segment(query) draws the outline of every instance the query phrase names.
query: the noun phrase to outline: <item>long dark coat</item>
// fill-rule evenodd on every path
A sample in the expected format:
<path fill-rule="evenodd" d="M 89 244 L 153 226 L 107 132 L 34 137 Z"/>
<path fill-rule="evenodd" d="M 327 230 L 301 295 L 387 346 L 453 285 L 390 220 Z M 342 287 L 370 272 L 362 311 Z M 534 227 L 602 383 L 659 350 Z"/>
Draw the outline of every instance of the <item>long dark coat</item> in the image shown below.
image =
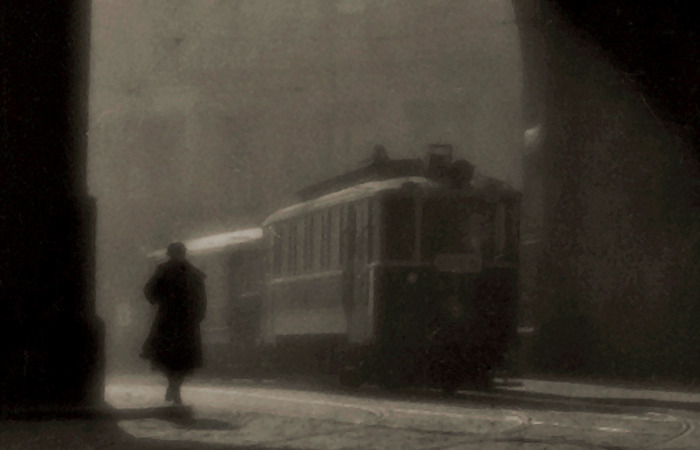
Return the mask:
<path fill-rule="evenodd" d="M 144 293 L 147 300 L 159 307 L 148 337 L 144 343 L 141 356 L 151 361 L 154 367 L 168 373 L 186 374 L 203 365 L 203 361 L 200 328 L 200 323 L 204 317 L 206 309 L 206 294 L 204 282 L 205 274 L 186 261 L 171 260 L 158 266 L 154 274 L 145 286 Z"/>

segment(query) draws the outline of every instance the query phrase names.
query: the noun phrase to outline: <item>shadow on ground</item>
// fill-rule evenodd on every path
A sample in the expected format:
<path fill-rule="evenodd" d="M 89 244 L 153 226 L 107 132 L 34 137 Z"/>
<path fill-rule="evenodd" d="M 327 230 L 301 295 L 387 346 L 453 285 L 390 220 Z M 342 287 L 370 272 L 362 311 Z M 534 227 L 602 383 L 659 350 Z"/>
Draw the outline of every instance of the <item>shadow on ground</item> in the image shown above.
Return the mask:
<path fill-rule="evenodd" d="M 163 407 L 157 408 L 122 409 L 106 409 L 98 414 L 82 415 L 73 414 L 68 417 L 64 414 L 62 418 L 48 414 L 21 417 L 0 421 L 0 447 L 4 450 L 65 449 L 126 449 L 144 450 L 167 449 L 261 449 L 265 447 L 253 446 L 247 447 L 205 443 L 184 440 L 180 441 L 136 438 L 123 430 L 119 425 L 120 421 L 151 419 L 179 429 L 188 430 L 230 430 L 234 433 L 238 428 L 237 424 L 209 418 L 197 418 L 189 408 L 179 407 Z"/>
<path fill-rule="evenodd" d="M 117 420 L 159 419 L 169 422 L 174 426 L 178 428 L 193 430 L 234 430 L 239 428 L 239 426 L 225 421 L 207 418 L 196 418 L 192 409 L 188 407 L 156 407 L 154 408 L 114 409 L 109 416 Z"/>

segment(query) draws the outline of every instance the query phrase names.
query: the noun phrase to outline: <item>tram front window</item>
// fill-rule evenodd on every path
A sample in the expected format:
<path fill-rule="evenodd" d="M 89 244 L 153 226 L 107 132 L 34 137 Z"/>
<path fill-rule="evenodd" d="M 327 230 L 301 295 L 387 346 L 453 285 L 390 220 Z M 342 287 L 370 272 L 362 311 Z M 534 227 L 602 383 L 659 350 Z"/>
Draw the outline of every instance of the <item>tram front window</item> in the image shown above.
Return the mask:
<path fill-rule="evenodd" d="M 469 226 L 470 214 L 468 204 L 463 198 L 455 197 L 427 198 L 423 205 L 421 236 L 421 253 L 423 260 L 432 262 L 439 254 L 466 254 L 472 251 L 471 247 Z"/>
<path fill-rule="evenodd" d="M 382 251 L 383 259 L 388 260 L 401 260 L 403 261 L 412 259 L 415 251 L 415 212 L 416 207 L 415 199 L 408 197 L 389 197 L 384 200 L 382 209 L 383 239 Z"/>

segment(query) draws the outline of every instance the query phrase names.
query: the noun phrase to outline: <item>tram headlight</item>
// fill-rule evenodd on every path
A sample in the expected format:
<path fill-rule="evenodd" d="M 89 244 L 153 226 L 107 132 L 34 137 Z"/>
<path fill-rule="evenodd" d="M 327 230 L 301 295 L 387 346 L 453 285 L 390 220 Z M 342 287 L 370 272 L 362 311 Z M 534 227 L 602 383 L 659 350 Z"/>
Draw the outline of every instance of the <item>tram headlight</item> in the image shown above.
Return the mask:
<path fill-rule="evenodd" d="M 414 272 L 410 272 L 407 276 L 406 281 L 410 284 L 414 284 L 418 279 L 418 275 Z"/>

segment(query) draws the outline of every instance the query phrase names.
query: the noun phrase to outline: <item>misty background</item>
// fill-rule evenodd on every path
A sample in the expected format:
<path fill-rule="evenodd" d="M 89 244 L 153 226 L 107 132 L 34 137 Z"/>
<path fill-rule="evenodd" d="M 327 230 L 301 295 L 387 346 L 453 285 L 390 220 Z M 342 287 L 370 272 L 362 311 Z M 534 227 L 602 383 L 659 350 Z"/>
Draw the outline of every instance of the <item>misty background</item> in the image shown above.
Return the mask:
<path fill-rule="evenodd" d="M 391 157 L 420 157 L 429 142 L 453 143 L 457 157 L 469 159 L 483 173 L 522 189 L 523 112 L 521 51 L 510 0 L 93 0 L 89 140 L 89 188 L 98 201 L 97 271 L 97 310 L 107 323 L 107 353 L 112 367 L 135 362 L 142 335 L 128 335 L 127 327 L 141 321 L 145 335 L 148 309 L 141 291 L 150 270 L 147 254 L 172 242 L 255 225 L 274 210 L 295 201 L 294 192 L 305 185 L 353 168 L 370 155 L 373 144 L 384 143 Z"/>

